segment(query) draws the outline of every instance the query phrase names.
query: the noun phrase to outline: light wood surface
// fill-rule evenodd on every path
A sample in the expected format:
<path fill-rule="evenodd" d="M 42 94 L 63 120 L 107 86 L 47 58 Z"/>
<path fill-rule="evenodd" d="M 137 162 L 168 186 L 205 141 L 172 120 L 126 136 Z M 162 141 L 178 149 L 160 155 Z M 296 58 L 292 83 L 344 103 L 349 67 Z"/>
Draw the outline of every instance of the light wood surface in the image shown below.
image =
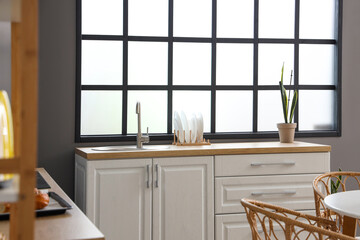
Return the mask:
<path fill-rule="evenodd" d="M 124 150 L 114 151 L 100 151 L 92 150 L 96 147 L 76 148 L 75 153 L 89 160 L 110 159 L 132 158 L 155 157 L 166 157 L 189 156 L 221 155 L 250 154 L 286 153 L 313 152 L 329 152 L 332 146 L 301 142 L 288 143 L 272 142 L 249 142 L 247 143 L 220 143 L 202 146 L 185 146 L 163 145 L 163 149 L 161 145 L 155 146 L 144 145 L 145 149 L 141 150 L 133 149 L 128 146 L 124 146 Z"/>
<path fill-rule="evenodd" d="M 12 22 L 11 27 L 11 70 L 12 75 L 11 98 L 14 123 L 14 137 L 15 157 L 19 157 L 18 167 L 17 171 L 20 176 L 19 192 L 20 196 L 19 201 L 13 204 L 11 208 L 11 217 L 10 236 L 12 240 L 30 240 L 34 239 L 34 214 L 32 209 L 34 205 L 34 195 L 35 177 L 34 170 L 36 166 L 37 158 L 38 106 L 38 0 L 22 0 L 20 6 L 20 22 Z"/>
<path fill-rule="evenodd" d="M 105 239 L 103 235 L 85 215 L 81 211 L 63 191 L 43 168 L 39 168 L 41 169 L 37 169 L 51 187 L 51 191 L 55 192 L 71 205 L 74 209 L 67 210 L 65 214 L 58 215 L 52 216 L 40 217 L 36 218 L 35 223 L 35 239 L 42 240 L 46 239 L 59 240 L 71 239 L 94 240 L 103 240 Z M 8 229 L 9 225 L 9 221 L 0 221 L 0 232 L 4 232 L 8 237 L 9 235 Z M 25 235 L 23 239 L 27 239 Z"/>
<path fill-rule="evenodd" d="M 360 219 L 360 201 L 359 203 L 360 195 L 360 190 L 356 190 L 354 191 L 348 191 L 336 193 L 329 195 L 325 197 L 324 202 L 325 206 L 329 209 L 344 216 L 343 223 L 343 233 L 350 236 L 356 236 L 356 219 Z"/>

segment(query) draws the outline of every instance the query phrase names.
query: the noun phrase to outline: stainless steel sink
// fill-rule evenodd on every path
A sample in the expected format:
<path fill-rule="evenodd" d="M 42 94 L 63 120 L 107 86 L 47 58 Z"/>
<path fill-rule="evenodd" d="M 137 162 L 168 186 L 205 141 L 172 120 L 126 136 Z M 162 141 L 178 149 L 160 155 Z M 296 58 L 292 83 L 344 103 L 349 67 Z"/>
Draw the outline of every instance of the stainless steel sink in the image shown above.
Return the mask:
<path fill-rule="evenodd" d="M 113 146 L 95 147 L 91 149 L 94 151 L 134 151 L 153 150 L 159 150 L 168 149 L 172 146 L 166 145 L 147 145 L 140 148 L 135 147 L 137 146 Z"/>

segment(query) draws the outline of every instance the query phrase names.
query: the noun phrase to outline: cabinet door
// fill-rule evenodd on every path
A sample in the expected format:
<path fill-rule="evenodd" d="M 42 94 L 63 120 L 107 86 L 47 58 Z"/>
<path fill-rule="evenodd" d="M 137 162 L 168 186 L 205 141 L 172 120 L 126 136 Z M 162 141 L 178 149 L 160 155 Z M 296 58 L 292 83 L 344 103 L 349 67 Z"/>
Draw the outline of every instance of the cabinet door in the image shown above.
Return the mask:
<path fill-rule="evenodd" d="M 184 157 L 180 158 L 153 158 L 153 240 L 209 240 L 214 239 L 214 206 L 213 183 L 213 157 Z"/>
<path fill-rule="evenodd" d="M 244 239 L 245 240 L 252 239 L 251 229 L 249 224 L 245 213 L 241 214 L 217 215 L 215 217 L 215 221 L 216 235 L 215 240 L 240 240 Z M 277 236 L 281 240 L 285 239 L 283 230 L 276 224 L 274 224 L 274 229 Z M 309 210 L 307 211 L 299 211 L 302 213 L 311 215 L 315 216 L 316 215 L 314 210 Z M 259 223 L 258 227 L 261 239 L 265 239 L 265 236 L 263 236 L 263 231 Z M 303 236 L 298 239 L 306 239 L 307 236 Z M 302 221 L 306 224 L 308 222 Z M 313 237 L 309 239 L 314 239 Z"/>
<path fill-rule="evenodd" d="M 87 184 L 87 215 L 104 234 L 107 240 L 131 239 L 134 240 L 151 240 L 151 208 L 152 200 L 151 177 L 151 159 L 135 159 L 133 160 L 123 160 L 91 161 L 89 163 Z"/>

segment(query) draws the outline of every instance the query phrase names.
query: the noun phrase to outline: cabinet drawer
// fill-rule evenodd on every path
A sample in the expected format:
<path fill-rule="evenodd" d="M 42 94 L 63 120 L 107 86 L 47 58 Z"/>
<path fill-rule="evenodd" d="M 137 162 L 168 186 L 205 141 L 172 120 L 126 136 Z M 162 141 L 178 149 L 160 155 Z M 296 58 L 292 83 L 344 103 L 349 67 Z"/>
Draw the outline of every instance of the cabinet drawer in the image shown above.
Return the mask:
<path fill-rule="evenodd" d="M 252 237 L 250 227 L 245 213 L 243 214 L 220 215 L 215 216 L 215 230 L 216 234 L 215 236 L 215 240 L 227 240 L 252 239 Z M 315 211 L 302 211 L 301 212 L 306 214 L 315 215 Z M 260 226 L 259 224 L 259 228 L 260 230 Z M 278 235 L 281 236 L 281 234 Z"/>
<path fill-rule="evenodd" d="M 289 174 L 312 173 L 322 173 L 330 170 L 330 152 L 321 152 L 319 153 L 300 153 L 278 154 L 262 154 L 240 155 L 221 155 L 215 156 L 215 176 L 237 176 L 250 175 Z"/>
<path fill-rule="evenodd" d="M 242 198 L 254 199 L 270 203 L 292 209 L 302 210 L 315 209 L 312 185 L 312 181 L 318 174 L 305 174 L 303 175 L 258 176 L 246 177 L 233 177 L 215 178 L 215 214 L 232 213 L 241 213 L 245 211 L 240 202 Z"/>

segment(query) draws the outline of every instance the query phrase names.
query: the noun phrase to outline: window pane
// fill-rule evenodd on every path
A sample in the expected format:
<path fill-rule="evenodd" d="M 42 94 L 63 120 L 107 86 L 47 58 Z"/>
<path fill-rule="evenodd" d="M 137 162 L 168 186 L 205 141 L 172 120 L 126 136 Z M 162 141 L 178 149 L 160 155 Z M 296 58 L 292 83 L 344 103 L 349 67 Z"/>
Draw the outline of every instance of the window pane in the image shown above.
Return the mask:
<path fill-rule="evenodd" d="M 149 133 L 167 133 L 167 91 L 128 91 L 128 104 L 127 123 L 128 127 L 127 132 L 130 133 L 137 133 L 138 126 L 137 124 L 136 103 L 139 101 L 141 104 L 141 123 L 142 131 L 144 134 L 149 126 Z"/>
<path fill-rule="evenodd" d="M 277 131 L 277 123 L 283 123 L 284 121 L 280 92 L 281 91 L 259 91 L 258 96 L 258 131 Z"/>
<path fill-rule="evenodd" d="M 323 84 L 334 84 L 335 76 L 335 46 L 331 45 L 315 45 L 301 44 L 299 48 L 299 84 L 314 84 L 318 85 Z"/>
<path fill-rule="evenodd" d="M 122 134 L 122 91 L 81 91 L 81 135 L 93 135 L 116 134 Z"/>
<path fill-rule="evenodd" d="M 335 128 L 334 112 L 335 106 L 335 91 L 329 90 L 299 90 L 299 130 L 334 130 Z"/>
<path fill-rule="evenodd" d="M 174 0 L 174 36 L 179 37 L 211 37 L 212 11 L 212 0 Z"/>
<path fill-rule="evenodd" d="M 285 63 L 284 68 L 284 84 L 289 84 L 291 70 L 294 69 L 294 46 L 291 44 L 259 44 L 259 56 L 258 77 L 258 81 L 260 85 L 278 85 L 281 78 L 281 70 L 283 63 Z"/>
<path fill-rule="evenodd" d="M 128 42 L 128 85 L 167 85 L 168 53 L 168 44 L 161 42 Z"/>
<path fill-rule="evenodd" d="M 217 76 L 216 81 L 217 85 L 253 85 L 253 44 L 217 44 L 217 69 L 216 74 Z"/>
<path fill-rule="evenodd" d="M 252 124 L 253 96 L 252 91 L 216 91 L 216 132 L 248 132 L 252 131 Z"/>
<path fill-rule="evenodd" d="M 82 0 L 81 5 L 82 3 L 82 34 L 110 35 L 123 35 L 123 0 L 101 0 L 101 5 L 98 0 Z"/>
<path fill-rule="evenodd" d="M 168 0 L 132 0 L 128 2 L 129 6 L 129 35 L 154 36 L 168 36 Z"/>
<path fill-rule="evenodd" d="M 210 91 L 173 91 L 173 111 L 177 111 L 179 112 L 183 110 L 187 116 L 191 116 L 192 113 L 196 113 L 201 112 L 203 117 L 204 125 L 204 132 L 210 132 L 211 112 L 211 95 Z M 174 112 L 172 114 L 174 117 Z"/>
<path fill-rule="evenodd" d="M 122 85 L 122 81 L 123 45 L 121 41 L 90 41 L 82 40 L 82 85 Z"/>
<path fill-rule="evenodd" d="M 211 43 L 173 43 L 173 85 L 211 85 Z"/>
<path fill-rule="evenodd" d="M 264 38 L 294 38 L 295 13 L 295 0 L 259 0 L 259 37 Z"/>
<path fill-rule="evenodd" d="M 217 2 L 217 37 L 245 38 L 252 38 L 254 30 L 254 0 L 222 0 Z"/>
<path fill-rule="evenodd" d="M 335 0 L 300 0 L 300 38 L 317 39 L 334 39 L 335 21 L 336 16 L 335 13 Z"/>

